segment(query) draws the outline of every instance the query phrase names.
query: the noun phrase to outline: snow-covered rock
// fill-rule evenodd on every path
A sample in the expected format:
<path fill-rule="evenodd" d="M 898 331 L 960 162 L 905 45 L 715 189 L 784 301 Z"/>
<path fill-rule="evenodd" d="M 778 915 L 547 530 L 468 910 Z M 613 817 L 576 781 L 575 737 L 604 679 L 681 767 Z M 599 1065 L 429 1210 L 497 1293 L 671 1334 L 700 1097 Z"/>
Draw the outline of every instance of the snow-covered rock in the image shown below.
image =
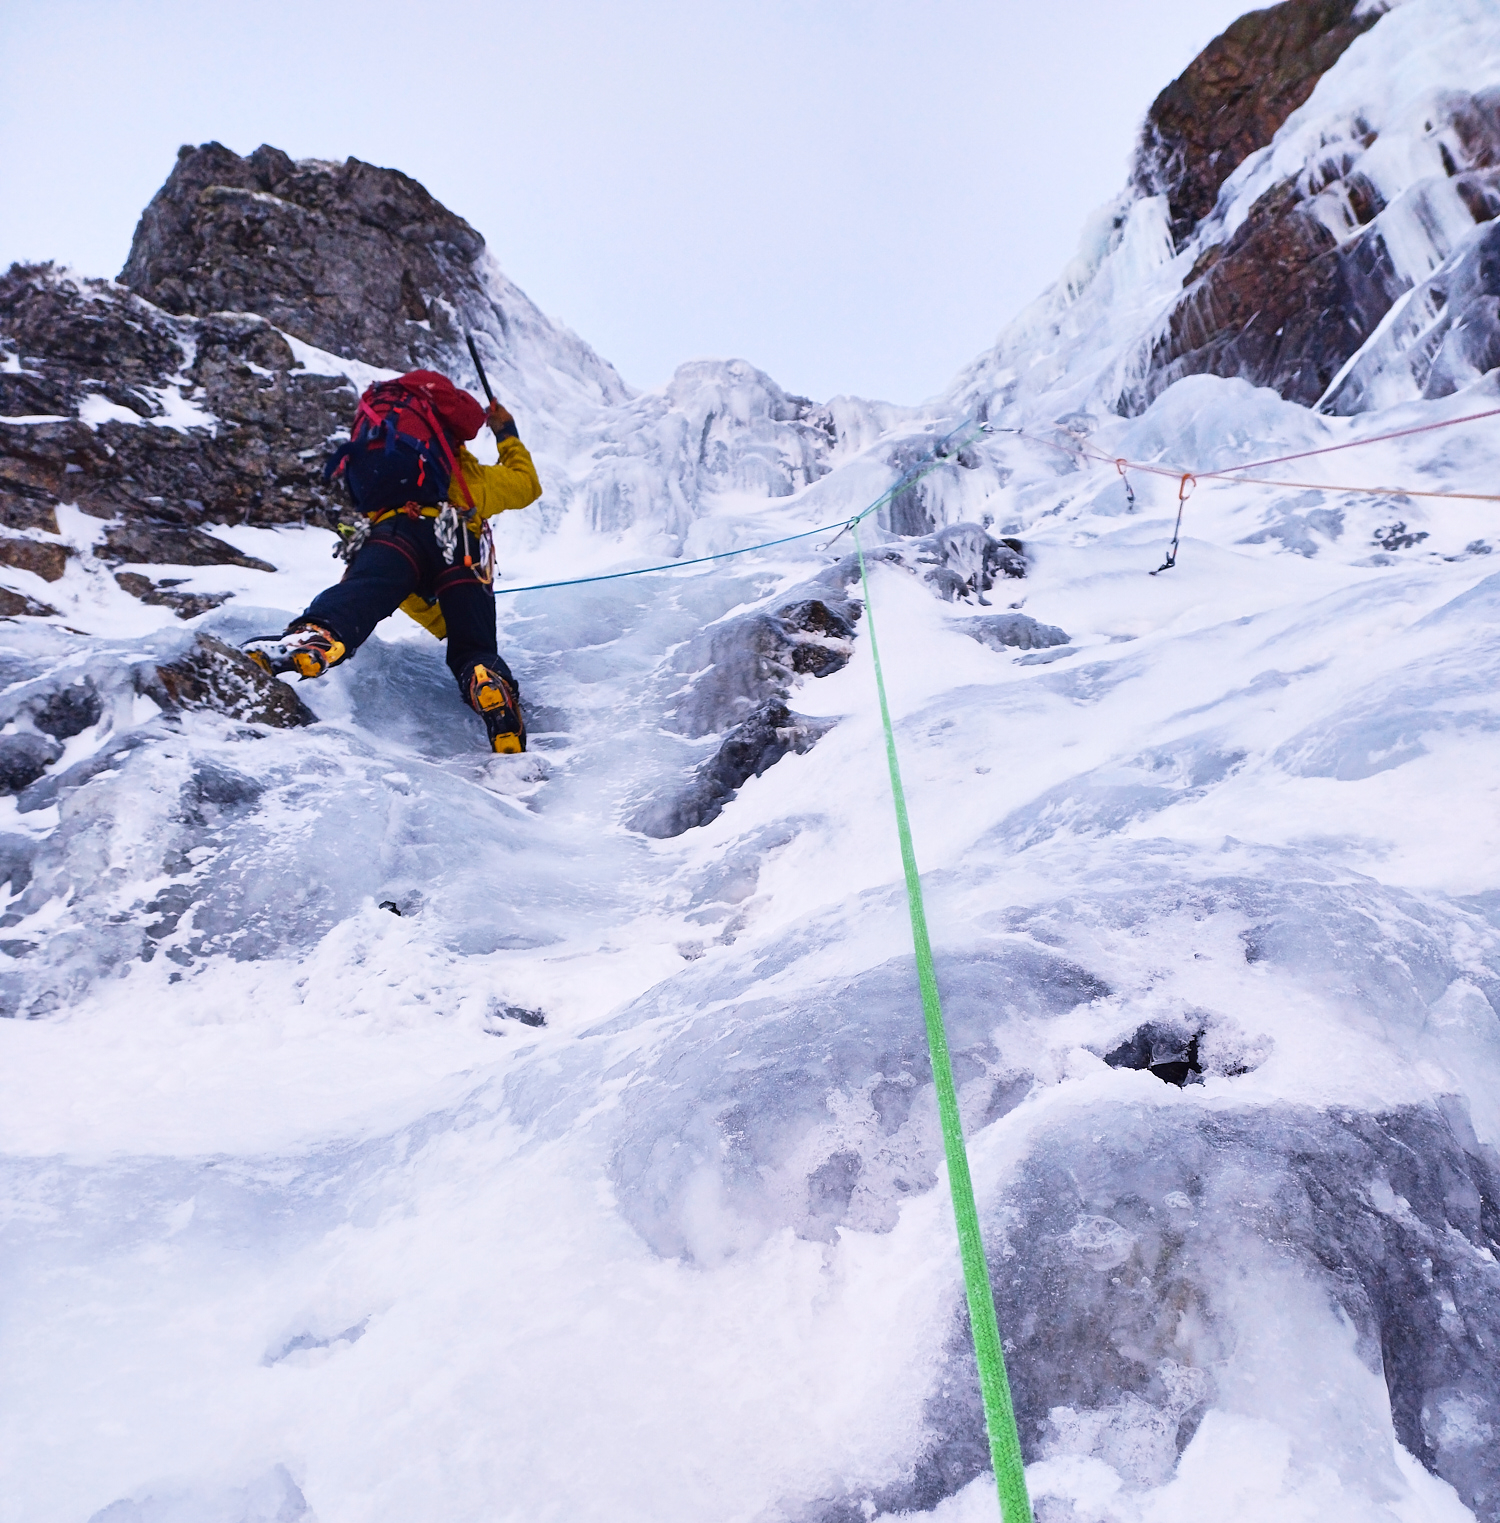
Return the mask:
<path fill-rule="evenodd" d="M 695 362 L 643 395 L 506 286 L 472 231 L 405 180 L 390 195 L 445 234 L 412 281 L 425 312 L 349 315 L 333 300 L 295 308 L 295 262 L 260 261 L 257 228 L 339 230 L 387 172 L 195 151 L 179 166 L 235 193 L 174 200 L 152 226 L 150 290 L 14 271 L 0 307 L 5 621 L 1 628 L 0 1148 L 6 1273 L 0 1519 L 197 1523 L 376 1519 L 995 1518 L 872 679 L 877 626 L 1037 1518 L 1118 1523 L 1500 1519 L 1500 882 L 1496 419 L 1404 434 L 1500 407 L 1486 339 L 1489 228 L 1435 222 L 1443 135 L 1499 80 L 1494 17 L 1474 0 L 1306 7 L 1352 36 L 1232 166 L 1185 230 L 1166 187 L 1134 186 L 1089 229 L 1078 263 L 928 408 L 793 398 L 745 361 Z M 491 757 L 427 634 L 397 620 L 321 681 L 286 690 L 279 712 L 222 650 L 300 610 L 333 570 L 311 477 L 351 386 L 418 358 L 459 368 L 468 325 L 538 449 L 547 496 L 502 534 L 501 638 L 530 708 L 532 751 Z M 1305 209 L 1359 172 L 1387 199 L 1359 237 L 1429 233 L 1321 412 L 1245 375 L 1153 371 L 1191 271 L 1289 183 Z M 634 578 L 526 588 L 797 535 L 773 548 Z M 239 314 L 214 313 L 206 236 L 228 239 Z M 232 478 L 238 457 L 257 485 L 231 514 L 185 483 Z M 416 214 L 389 217 L 370 248 L 428 248 Z M 1360 445 L 1231 479 L 1206 474 L 1335 445 Z M 1177 567 L 1152 578 L 1169 538 L 1190 473 Z M 886 497 L 861 532 L 870 600 L 844 523 Z"/>

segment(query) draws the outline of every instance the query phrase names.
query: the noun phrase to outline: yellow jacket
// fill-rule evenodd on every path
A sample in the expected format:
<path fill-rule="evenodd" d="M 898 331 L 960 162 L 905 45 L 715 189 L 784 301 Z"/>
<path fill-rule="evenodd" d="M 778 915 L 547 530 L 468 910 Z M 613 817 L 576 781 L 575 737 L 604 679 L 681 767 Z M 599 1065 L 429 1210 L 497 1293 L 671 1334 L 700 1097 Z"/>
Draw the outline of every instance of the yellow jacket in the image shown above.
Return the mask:
<path fill-rule="evenodd" d="M 542 488 L 530 453 L 519 438 L 513 437 L 499 441 L 497 463 L 492 466 L 482 465 L 465 446 L 459 446 L 458 460 L 462 477 L 480 519 L 487 519 L 501 512 L 524 508 L 542 496 Z M 455 481 L 450 486 L 449 501 L 461 508 L 468 507 L 462 490 Z"/>
<path fill-rule="evenodd" d="M 490 466 L 482 465 L 466 447 L 460 446 L 457 458 L 462 480 L 474 505 L 470 525 L 477 528 L 477 520 L 486 520 L 502 512 L 524 508 L 542 496 L 542 488 L 529 452 L 519 438 L 511 437 L 499 441 L 497 464 Z M 413 593 L 401 605 L 401 609 L 439 639 L 446 639 L 446 625 L 438 604 Z M 456 478 L 450 485 L 449 502 L 462 511 L 467 511 L 469 504 Z M 439 508 L 423 509 L 424 516 L 437 516 Z"/>

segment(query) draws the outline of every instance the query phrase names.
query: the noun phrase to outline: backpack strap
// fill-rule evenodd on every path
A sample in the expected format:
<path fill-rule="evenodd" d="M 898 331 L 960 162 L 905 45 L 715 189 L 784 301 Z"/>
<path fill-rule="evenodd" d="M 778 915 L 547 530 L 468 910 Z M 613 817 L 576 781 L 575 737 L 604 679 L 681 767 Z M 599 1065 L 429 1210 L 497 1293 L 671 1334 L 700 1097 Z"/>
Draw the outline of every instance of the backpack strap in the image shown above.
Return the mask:
<path fill-rule="evenodd" d="M 427 398 L 413 391 L 410 395 L 412 408 L 421 412 L 441 450 L 450 469 L 450 482 L 456 478 L 463 497 L 471 514 L 477 510 L 471 494 L 463 477 L 461 467 L 448 441 L 447 431 Z"/>
<path fill-rule="evenodd" d="M 478 510 L 463 475 L 461 467 L 448 440 L 447 431 L 428 398 L 414 388 L 402 387 L 400 405 L 417 412 L 422 417 L 445 460 L 450 472 L 450 483 L 456 478 L 461 493 L 471 515 Z M 354 447 L 362 422 L 369 424 L 369 435 L 385 431 L 387 452 L 393 448 L 397 434 L 394 411 L 383 419 L 371 408 L 365 396 L 361 396 L 354 417 L 350 440 L 339 447 L 325 462 L 324 479 L 328 483 L 343 470 Z"/>

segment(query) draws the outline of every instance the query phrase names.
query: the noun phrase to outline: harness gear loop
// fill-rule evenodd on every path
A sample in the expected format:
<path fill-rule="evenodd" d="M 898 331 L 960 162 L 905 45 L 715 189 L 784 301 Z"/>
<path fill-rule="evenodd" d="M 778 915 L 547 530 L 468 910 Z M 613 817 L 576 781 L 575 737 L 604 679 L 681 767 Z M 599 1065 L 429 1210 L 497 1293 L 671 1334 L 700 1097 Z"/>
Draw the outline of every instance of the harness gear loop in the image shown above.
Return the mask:
<path fill-rule="evenodd" d="M 1127 500 L 1127 512 L 1134 512 L 1136 507 L 1136 498 L 1127 473 L 1128 461 L 1124 458 L 1117 458 L 1114 463 L 1123 483 Z"/>
<path fill-rule="evenodd" d="M 1149 574 L 1154 576 L 1165 570 L 1175 567 L 1179 545 L 1181 524 L 1186 501 L 1197 483 L 1195 478 L 1191 473 L 1183 472 L 1180 478 L 1178 500 L 1179 504 L 1173 538 L 1165 560 L 1162 565 Z"/>
<path fill-rule="evenodd" d="M 908 902 L 916 964 L 949 1177 L 949 1182 L 988 1436 L 1003 1523 L 1033 1523 L 1024 1467 L 964 1138 L 936 978 L 922 892 L 879 653 L 867 569 L 858 529 L 860 514 L 850 525 L 859 561 L 862 590 Z"/>

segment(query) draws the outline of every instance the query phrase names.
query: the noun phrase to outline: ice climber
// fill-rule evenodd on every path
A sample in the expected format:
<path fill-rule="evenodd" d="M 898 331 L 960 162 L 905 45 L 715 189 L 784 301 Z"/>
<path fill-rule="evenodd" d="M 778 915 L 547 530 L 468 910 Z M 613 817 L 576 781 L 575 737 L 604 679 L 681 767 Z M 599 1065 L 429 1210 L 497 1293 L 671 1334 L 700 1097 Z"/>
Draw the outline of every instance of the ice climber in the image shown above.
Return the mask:
<path fill-rule="evenodd" d="M 349 441 L 327 459 L 325 480 L 343 479 L 360 518 L 343 548 L 348 565 L 343 580 L 323 591 L 281 635 L 255 638 L 244 645 L 251 657 L 273 674 L 293 671 L 312 679 L 352 656 L 382 620 L 400 607 L 447 644 L 447 661 L 465 701 L 483 718 L 494 752 L 524 752 L 526 741 L 516 678 L 498 654 L 488 519 L 500 512 L 524 508 L 541 496 L 541 484 L 509 410 L 496 401 L 487 412 L 474 398 L 437 372 L 419 369 L 369 388 L 360 399 Z M 464 446 L 487 421 L 498 446 L 498 463 L 484 467 Z"/>

